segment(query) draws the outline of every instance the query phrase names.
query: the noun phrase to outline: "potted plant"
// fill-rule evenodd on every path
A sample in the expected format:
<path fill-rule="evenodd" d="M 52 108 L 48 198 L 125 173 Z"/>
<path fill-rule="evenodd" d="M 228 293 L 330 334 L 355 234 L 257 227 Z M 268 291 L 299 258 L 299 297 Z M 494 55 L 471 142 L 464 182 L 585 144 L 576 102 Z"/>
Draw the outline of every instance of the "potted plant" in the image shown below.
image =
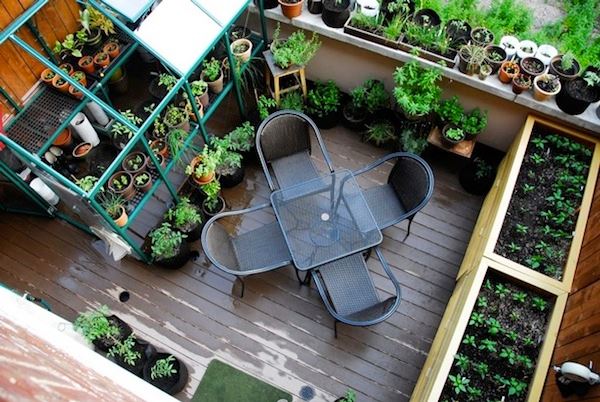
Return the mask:
<path fill-rule="evenodd" d="M 249 39 L 243 38 L 239 38 L 241 39 L 237 39 L 230 44 L 231 51 L 240 64 L 247 62 L 250 58 L 252 53 L 252 43 Z"/>
<path fill-rule="evenodd" d="M 463 141 L 464 141 L 466 136 L 463 129 L 449 125 L 445 125 L 442 130 L 442 143 L 449 148 L 451 148 Z"/>
<path fill-rule="evenodd" d="M 87 86 L 87 81 L 85 73 L 82 71 L 73 71 L 70 75 L 73 79 L 77 81 L 83 86 Z"/>
<path fill-rule="evenodd" d="M 537 51 L 537 47 L 538 48 L 536 43 L 530 40 L 522 40 L 519 44 L 516 54 L 519 59 L 523 59 L 527 57 L 533 57 Z"/>
<path fill-rule="evenodd" d="M 197 104 L 201 104 L 205 111 L 209 104 L 208 85 L 205 81 L 201 80 L 202 79 L 193 81 L 190 85 L 192 93 L 196 99 Z"/>
<path fill-rule="evenodd" d="M 133 182 L 132 175 L 125 171 L 116 171 L 110 178 L 108 182 L 108 186 L 111 191 L 116 194 L 122 196 L 126 200 L 130 200 L 134 198 L 136 193 L 133 186 Z"/>
<path fill-rule="evenodd" d="M 484 65 L 481 65 L 478 76 L 480 80 L 484 80 L 491 75 L 493 71 L 491 66 L 487 64 L 482 64 Z"/>
<path fill-rule="evenodd" d="M 400 13 L 386 23 L 383 15 L 376 17 L 367 15 L 360 13 L 355 13 L 344 26 L 344 32 L 350 35 L 354 36 L 395 49 L 400 48 L 399 40 L 402 35 L 402 31 L 408 19 L 408 14 Z M 408 13 L 408 5 L 405 11 Z"/>
<path fill-rule="evenodd" d="M 201 189 L 205 196 L 205 198 L 202 204 L 202 210 L 205 215 L 210 218 L 221 212 L 225 209 L 225 201 L 220 195 L 221 186 L 219 180 L 214 180 L 210 182 L 201 186 Z"/>
<path fill-rule="evenodd" d="M 110 64 L 110 58 L 108 54 L 104 52 L 98 52 L 94 57 L 94 63 L 98 69 L 102 69 Z"/>
<path fill-rule="evenodd" d="M 125 339 L 131 335 L 132 331 L 131 327 L 115 315 L 111 315 L 107 306 L 103 305 L 94 310 L 79 314 L 73 324 L 73 328 L 77 331 L 82 334 L 84 338 L 95 346 L 95 348 L 103 352 L 107 352 L 117 341 Z"/>
<path fill-rule="evenodd" d="M 237 127 L 226 135 L 230 143 L 230 149 L 241 153 L 246 156 L 248 155 L 251 150 L 255 145 L 255 130 L 250 122 L 246 121 L 242 125 Z"/>
<path fill-rule="evenodd" d="M 155 155 L 159 155 L 163 158 L 163 162 L 169 155 L 169 150 L 167 142 L 164 140 L 153 140 L 150 144 L 150 148 L 151 148 Z"/>
<path fill-rule="evenodd" d="M 332 128 L 339 122 L 339 113 L 341 98 L 341 92 L 333 80 L 329 80 L 326 82 L 316 82 L 314 87 L 308 91 L 307 102 L 307 110 L 319 128 L 326 129 Z"/>
<path fill-rule="evenodd" d="M 379 147 L 381 147 L 392 144 L 397 138 L 395 133 L 395 129 L 393 125 L 390 121 L 386 120 L 382 120 L 372 123 L 374 124 L 367 125 L 367 129 L 363 137 L 364 141 L 370 142 Z"/>
<path fill-rule="evenodd" d="M 517 94 L 517 95 L 522 93 L 522 92 L 526 91 L 531 87 L 532 81 L 530 76 L 522 73 L 519 73 L 513 77 L 512 85 L 512 89 L 513 93 Z"/>
<path fill-rule="evenodd" d="M 507 53 L 502 47 L 494 45 L 488 45 L 485 49 L 486 56 L 485 57 L 485 61 L 491 68 L 491 73 L 496 73 L 499 69 L 501 65 L 507 58 Z"/>
<path fill-rule="evenodd" d="M 199 239 L 201 235 L 203 219 L 201 210 L 195 205 L 190 202 L 189 198 L 182 196 L 176 206 L 168 210 L 165 215 L 166 220 L 177 230 L 186 235 L 186 240 L 190 243 Z"/>
<path fill-rule="evenodd" d="M 145 171 L 147 166 L 148 160 L 147 156 L 142 152 L 133 152 L 123 159 L 122 166 L 123 170 L 127 171 L 133 175 L 141 171 Z"/>
<path fill-rule="evenodd" d="M 556 98 L 556 102 L 559 108 L 564 112 L 571 115 L 578 115 L 583 113 L 591 103 L 594 103 L 600 100 L 600 78 L 598 74 L 592 71 L 587 71 L 582 77 L 578 77 L 573 80 L 564 82 L 563 88 L 558 94 Z"/>
<path fill-rule="evenodd" d="M 81 159 L 84 158 L 88 155 L 92 148 L 92 144 L 91 144 L 87 142 L 83 142 L 79 144 L 73 149 L 72 155 L 77 159 Z"/>
<path fill-rule="evenodd" d="M 52 86 L 61 92 L 66 94 L 68 93 L 69 83 L 59 75 L 55 75 L 53 79 L 52 80 Z"/>
<path fill-rule="evenodd" d="M 538 47 L 538 48 L 535 54 L 535 56 L 543 62 L 545 66 L 549 65 L 553 57 L 557 56 L 558 52 L 556 48 L 554 46 L 547 44 L 543 44 Z"/>
<path fill-rule="evenodd" d="M 471 35 L 471 39 L 474 45 L 484 48 L 494 42 L 494 33 L 490 30 L 484 27 L 477 27 L 472 30 Z"/>
<path fill-rule="evenodd" d="M 203 70 L 201 74 L 200 78 L 207 83 L 209 88 L 212 92 L 216 94 L 220 93 L 223 89 L 223 75 L 221 67 L 221 63 L 213 57 L 210 61 L 203 61 Z"/>
<path fill-rule="evenodd" d="M 322 0 L 323 6 L 322 15 L 322 19 L 325 24 L 326 25 L 333 28 L 342 28 L 350 16 L 351 4 L 350 0 Z"/>
<path fill-rule="evenodd" d="M 475 108 L 470 112 L 464 115 L 464 118 L 460 127 L 462 128 L 465 134 L 465 139 L 470 140 L 482 132 L 487 126 L 488 120 L 487 115 L 487 111 L 483 111 L 479 108 Z"/>
<path fill-rule="evenodd" d="M 189 259 L 190 250 L 188 242 L 183 241 L 187 236 L 178 231 L 173 229 L 169 223 L 163 222 L 160 227 L 154 229 L 149 235 L 151 242 L 151 254 L 154 261 L 157 265 L 167 268 L 175 269 L 183 266 Z"/>
<path fill-rule="evenodd" d="M 153 355 L 156 351 L 154 347 L 150 345 L 146 342 L 137 340 L 134 334 L 130 334 L 128 337 L 122 340 L 117 340 L 107 353 L 107 357 L 117 364 L 139 377 L 141 377 L 144 366 L 149 356 Z"/>
<path fill-rule="evenodd" d="M 190 128 L 189 117 L 185 110 L 173 105 L 169 105 L 166 110 L 163 121 L 170 130 L 178 129 L 182 129 L 189 132 Z"/>
<path fill-rule="evenodd" d="M 125 146 L 133 136 L 134 133 L 126 126 L 120 122 L 116 121 L 112 125 L 110 130 L 113 144 L 119 149 L 123 149 Z M 120 111 L 120 114 L 131 123 L 136 126 L 140 125 L 142 123 L 142 119 L 134 114 L 130 109 L 124 111 Z"/>
<path fill-rule="evenodd" d="M 112 40 L 110 41 L 104 45 L 103 50 L 109 57 L 112 60 L 116 59 L 119 55 L 121 50 L 119 43 L 116 41 Z"/>
<path fill-rule="evenodd" d="M 304 103 L 304 99 L 302 93 L 298 91 L 292 91 L 282 95 L 280 101 L 279 110 L 292 110 L 300 112 L 304 112 L 305 107 Z"/>
<path fill-rule="evenodd" d="M 73 138 L 70 127 L 67 127 L 58 135 L 53 143 L 54 146 L 57 146 L 63 148 L 68 148 L 72 146 L 73 140 Z"/>
<path fill-rule="evenodd" d="M 446 34 L 450 41 L 451 46 L 455 49 L 459 49 L 463 45 L 467 44 L 470 39 L 472 29 L 470 25 L 467 21 L 456 19 L 452 19 L 447 22 L 445 26 L 445 30 Z"/>
<path fill-rule="evenodd" d="M 92 56 L 86 55 L 79 59 L 78 64 L 79 67 L 88 74 L 93 74 L 95 71 L 95 67 L 94 63 L 93 58 Z"/>
<path fill-rule="evenodd" d="M 215 176 L 215 171 L 221 160 L 222 154 L 221 148 L 211 149 L 205 144 L 201 154 L 195 157 L 185 169 L 185 173 L 190 176 L 193 181 L 199 186 L 204 185 L 214 180 Z"/>
<path fill-rule="evenodd" d="M 275 64 L 281 68 L 286 70 L 290 65 L 305 66 L 314 56 L 321 45 L 317 34 L 313 32 L 311 38 L 307 39 L 304 31 L 300 30 L 293 33 L 285 40 L 280 39 L 280 25 L 278 24 L 273 34 L 273 40 L 270 48 L 273 58 Z"/>
<path fill-rule="evenodd" d="M 495 169 L 490 163 L 483 158 L 479 157 L 475 157 L 463 168 L 461 170 L 459 174 L 459 181 L 461 185 L 468 193 L 476 195 L 486 195 L 494 183 L 495 175 Z"/>
<path fill-rule="evenodd" d="M 481 65 L 486 59 L 486 51 L 483 47 L 476 45 L 465 45 L 460 48 L 459 54 L 459 70 L 463 73 L 469 75 L 477 74 Z"/>
<path fill-rule="evenodd" d="M 345 396 L 339 398 L 334 401 L 336 402 L 356 402 L 356 396 L 355 392 L 351 389 L 348 389 L 346 392 Z"/>
<path fill-rule="evenodd" d="M 393 76 L 396 86 L 394 89 L 394 95 L 397 105 L 408 119 L 415 120 L 425 118 L 432 111 L 439 100 L 441 94 L 441 90 L 438 83 L 442 78 L 441 68 L 429 68 L 421 67 L 417 61 L 411 60 L 402 66 L 395 69 Z"/>
<path fill-rule="evenodd" d="M 40 79 L 45 83 L 52 86 L 52 82 L 56 74 L 52 69 L 48 68 L 45 68 L 40 75 Z"/>
<path fill-rule="evenodd" d="M 533 95 L 536 100 L 541 101 L 546 101 L 551 97 L 556 95 L 560 92 L 561 88 L 561 84 L 559 78 L 551 74 L 543 74 L 536 77 L 533 82 Z"/>
<path fill-rule="evenodd" d="M 457 95 L 450 98 L 442 101 L 435 105 L 434 110 L 437 115 L 439 122 L 437 123 L 442 127 L 448 124 L 455 126 L 461 126 L 465 117 L 463 108 L 459 101 Z"/>
<path fill-rule="evenodd" d="M 212 137 L 211 146 L 215 148 L 219 148 L 220 160 L 216 168 L 216 173 L 220 176 L 219 180 L 221 183 L 222 187 L 229 188 L 233 187 L 242 182 L 245 174 L 245 170 L 242 164 L 242 155 L 232 149 L 229 137 L 226 136 L 222 138 Z"/>
<path fill-rule="evenodd" d="M 368 79 L 362 84 L 353 89 L 350 94 L 350 100 L 344 106 L 342 110 L 345 125 L 352 129 L 358 130 L 364 128 L 364 125 L 368 118 L 389 106 L 390 97 L 383 83 L 378 80 Z"/>
<path fill-rule="evenodd" d="M 72 56 L 74 58 L 78 58 L 82 57 L 82 53 L 83 43 L 79 41 L 75 35 L 71 33 L 66 36 L 62 43 L 56 40 L 53 50 L 54 53 L 60 55 L 64 57 L 68 56 Z"/>
<path fill-rule="evenodd" d="M 581 69 L 579 62 L 575 58 L 571 52 L 567 52 L 567 53 L 553 57 L 549 65 L 549 73 L 554 75 L 558 77 L 562 82 L 571 80 L 575 79 L 578 75 Z"/>
<path fill-rule="evenodd" d="M 144 367 L 143 374 L 144 380 L 172 396 L 184 389 L 188 379 L 188 370 L 184 363 L 172 355 L 165 353 L 159 353 L 149 358 Z"/>
<path fill-rule="evenodd" d="M 545 70 L 545 66 L 543 61 L 533 56 L 522 58 L 520 62 L 521 73 L 530 76 L 532 79 L 542 74 Z"/>
<path fill-rule="evenodd" d="M 272 98 L 268 97 L 264 95 L 260 95 L 257 101 L 257 109 L 260 121 L 265 120 L 271 113 L 271 112 L 277 108 L 277 102 Z"/>
<path fill-rule="evenodd" d="M 133 176 L 133 180 L 135 189 L 144 192 L 142 193 L 147 193 L 152 187 L 153 182 L 150 174 L 146 171 L 140 171 Z"/>
<path fill-rule="evenodd" d="M 98 180 L 98 178 L 94 176 L 90 175 L 89 175 L 75 181 L 75 182 L 83 191 L 88 192 L 92 189 Z"/>
<path fill-rule="evenodd" d="M 500 42 L 500 46 L 505 50 L 506 54 L 508 60 L 511 60 L 516 53 L 518 47 L 520 42 L 518 38 L 514 37 L 515 36 L 506 35 L 501 38 Z"/>
<path fill-rule="evenodd" d="M 498 73 L 500 81 L 506 84 L 511 83 L 514 77 L 520 73 L 520 67 L 516 62 L 512 61 L 504 61 L 501 66 Z"/>
<path fill-rule="evenodd" d="M 283 15 L 290 19 L 297 17 L 302 13 L 302 8 L 304 0 L 278 0 L 279 4 L 280 4 Z"/>

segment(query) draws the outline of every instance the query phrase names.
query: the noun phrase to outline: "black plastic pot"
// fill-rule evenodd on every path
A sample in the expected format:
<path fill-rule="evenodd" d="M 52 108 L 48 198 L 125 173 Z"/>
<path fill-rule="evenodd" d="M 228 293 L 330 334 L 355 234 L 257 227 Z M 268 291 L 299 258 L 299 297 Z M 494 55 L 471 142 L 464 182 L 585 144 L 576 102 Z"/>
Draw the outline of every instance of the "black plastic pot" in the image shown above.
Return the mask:
<path fill-rule="evenodd" d="M 588 86 L 584 79 L 580 77 L 573 80 L 564 82 L 561 90 L 556 97 L 556 102 L 559 108 L 564 112 L 571 115 L 578 115 L 583 113 L 588 108 L 590 104 L 600 100 L 600 87 Z"/>
<path fill-rule="evenodd" d="M 308 0 L 307 5 L 308 11 L 312 14 L 321 14 L 323 10 L 323 4 L 322 0 Z"/>
<path fill-rule="evenodd" d="M 396 14 L 388 12 L 388 5 L 391 3 L 395 2 L 395 0 L 382 0 L 380 8 L 381 12 L 384 16 L 384 22 L 390 22 Z M 411 15 L 414 13 L 415 7 L 415 1 L 413 0 L 409 0 L 407 1 L 409 10 L 408 14 Z"/>
<path fill-rule="evenodd" d="M 350 7 L 351 3 L 350 0 L 342 0 L 338 5 L 335 0 L 323 0 L 322 21 L 328 26 L 334 28 L 342 28 L 350 16 Z"/>
<path fill-rule="evenodd" d="M 486 47 L 486 56 L 485 60 L 488 65 L 493 69 L 491 75 L 496 74 L 507 57 L 506 51 L 499 46 L 494 45 L 490 45 Z M 493 60 L 487 56 L 492 53 L 492 52 L 503 55 L 502 60 L 498 61 Z"/>
<path fill-rule="evenodd" d="M 438 27 L 441 23 L 441 19 L 439 15 L 435 11 L 431 9 L 420 9 L 414 14 L 413 22 L 418 25 L 426 27 Z"/>
<path fill-rule="evenodd" d="M 493 170 L 489 173 L 483 176 L 478 176 L 476 163 L 474 160 L 470 160 L 461 170 L 459 174 L 459 181 L 462 187 L 469 193 L 475 195 L 484 195 L 488 193 L 494 183 L 495 177 L 495 170 Z"/>
<path fill-rule="evenodd" d="M 143 377 L 143 370 L 149 358 L 153 358 L 156 353 L 156 348 L 152 345 L 146 341 L 141 339 L 135 339 L 135 344 L 133 350 L 140 353 L 140 358 L 136 361 L 135 365 L 132 366 L 125 362 L 120 356 L 109 357 L 107 358 L 135 375 L 139 377 Z"/>
<path fill-rule="evenodd" d="M 168 258 L 159 258 L 155 259 L 154 263 L 159 266 L 170 269 L 177 269 L 183 266 L 189 261 L 190 257 L 190 246 L 187 241 L 183 241 L 180 246 L 178 251 L 176 255 L 172 257 Z"/>
<path fill-rule="evenodd" d="M 448 125 L 446 125 L 442 130 L 441 141 L 446 147 L 451 148 L 463 141 L 464 141 L 466 137 L 465 136 L 460 140 L 453 140 L 447 137 L 445 134 L 448 129 L 452 128 L 452 126 Z"/>
<path fill-rule="evenodd" d="M 228 175 L 222 174 L 220 176 L 220 183 L 223 188 L 230 188 L 234 187 L 242 182 L 244 178 L 245 174 L 245 167 L 242 165 L 241 167 L 235 170 L 232 174 L 226 174 Z"/>
<path fill-rule="evenodd" d="M 225 205 L 226 207 L 225 200 L 221 197 L 219 195 L 218 200 L 219 198 L 218 204 L 214 211 L 208 211 L 204 203 L 202 205 L 202 209 L 207 218 L 210 218 L 225 210 Z"/>
<path fill-rule="evenodd" d="M 449 38 L 451 38 L 451 44 L 457 48 L 461 44 L 466 44 L 470 38 L 472 28 L 468 22 L 461 20 L 456 19 L 452 19 L 447 22 L 445 26 L 445 30 Z M 466 29 L 462 30 L 458 29 L 455 25 L 451 24 L 455 21 L 463 22 L 462 23 Z"/>
<path fill-rule="evenodd" d="M 336 111 L 323 116 L 313 115 L 310 116 L 318 127 L 322 129 L 330 129 L 336 126 L 340 119 L 339 113 L 340 112 Z"/>
<path fill-rule="evenodd" d="M 201 216 L 202 220 L 200 223 L 196 223 L 191 225 L 187 225 L 182 227 L 176 226 L 173 221 L 168 221 L 174 228 L 187 236 L 185 240 L 188 242 L 194 242 L 200 238 L 203 227 L 206 220 L 201 209 L 195 205 L 194 206 L 195 208 Z"/>
<path fill-rule="evenodd" d="M 342 110 L 342 124 L 349 129 L 356 131 L 360 131 L 364 130 L 367 120 L 367 115 L 366 111 L 356 111 L 352 104 L 352 102 L 350 99 L 344 106 Z"/>
<path fill-rule="evenodd" d="M 127 338 L 132 334 L 132 330 L 130 326 L 118 317 L 116 315 L 112 315 L 107 317 L 107 318 L 111 324 L 119 328 L 119 334 L 115 338 L 122 340 Z M 96 350 L 106 353 L 114 344 L 112 340 L 104 338 L 98 338 L 92 342 Z"/>
<path fill-rule="evenodd" d="M 151 379 L 151 371 L 157 360 L 168 358 L 171 354 L 163 353 L 158 353 L 147 360 L 146 364 L 143 368 L 143 376 L 144 380 L 165 392 L 171 395 L 174 395 L 184 389 L 188 381 L 189 376 L 187 368 L 183 362 L 176 358 L 173 363 L 173 367 L 178 373 L 170 377 L 159 379 Z"/>

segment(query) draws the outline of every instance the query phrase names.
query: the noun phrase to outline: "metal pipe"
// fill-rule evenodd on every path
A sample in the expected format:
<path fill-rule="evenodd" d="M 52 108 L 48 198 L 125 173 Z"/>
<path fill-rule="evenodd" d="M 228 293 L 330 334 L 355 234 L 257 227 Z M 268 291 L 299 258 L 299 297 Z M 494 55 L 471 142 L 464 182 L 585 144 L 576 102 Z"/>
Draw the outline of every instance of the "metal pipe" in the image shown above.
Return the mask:
<path fill-rule="evenodd" d="M 261 28 L 264 41 L 266 45 L 269 42 L 268 37 L 268 32 L 267 30 L 265 17 L 264 10 L 264 0 L 258 0 L 259 9 L 259 13 Z"/>
<path fill-rule="evenodd" d="M 18 113 L 22 110 L 17 101 L 16 102 L 9 93 L 1 86 L 0 87 L 0 93 Z"/>

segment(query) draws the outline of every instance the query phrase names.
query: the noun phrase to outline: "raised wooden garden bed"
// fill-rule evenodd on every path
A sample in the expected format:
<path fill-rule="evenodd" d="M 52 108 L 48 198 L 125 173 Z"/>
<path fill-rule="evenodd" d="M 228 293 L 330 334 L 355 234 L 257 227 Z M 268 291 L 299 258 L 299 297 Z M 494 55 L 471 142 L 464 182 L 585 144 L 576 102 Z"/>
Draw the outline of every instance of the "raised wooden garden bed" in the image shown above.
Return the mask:
<path fill-rule="evenodd" d="M 391 48 L 395 49 L 399 49 L 399 43 L 400 39 L 396 41 L 388 39 L 382 35 L 378 32 L 374 32 L 356 27 L 352 25 L 352 18 L 350 18 L 344 26 L 344 33 L 353 36 L 369 41 Z"/>
<path fill-rule="evenodd" d="M 499 400 L 505 395 L 508 400 L 539 401 L 577 262 L 600 163 L 600 142 L 596 139 L 530 115 L 499 168 L 495 183 L 485 200 L 457 277 L 457 283 L 410 401 L 449 400 L 468 400 L 469 387 L 481 389 L 483 396 L 479 400 Z M 528 301 L 537 296 L 548 303 L 548 315 L 540 314 L 534 317 L 535 309 L 527 308 L 517 300 L 489 300 L 497 294 L 482 287 L 486 278 L 499 278 L 512 294 L 524 292 Z M 470 328 L 469 323 L 473 312 L 484 314 L 485 319 L 494 318 L 503 323 L 502 339 L 497 341 L 497 352 L 481 353 L 478 348 L 489 326 Z M 527 314 L 527 321 L 543 332 L 534 345 L 523 345 L 523 329 L 510 323 L 510 313 Z M 494 374 L 486 380 L 487 391 L 497 388 L 498 394 L 491 396 L 486 393 L 479 373 L 467 370 L 467 361 L 474 364 L 485 363 Z M 502 347 L 515 353 L 523 359 L 520 364 L 511 365 L 506 356 L 500 357 Z M 476 301 L 483 295 L 498 311 L 491 313 Z M 517 343 L 506 338 L 511 331 L 518 333 Z M 475 337 L 476 351 L 472 347 L 472 339 L 464 336 Z M 530 370 L 527 358 L 535 363 Z M 501 382 L 515 378 L 512 384 Z M 463 378 L 470 380 L 464 385 Z"/>

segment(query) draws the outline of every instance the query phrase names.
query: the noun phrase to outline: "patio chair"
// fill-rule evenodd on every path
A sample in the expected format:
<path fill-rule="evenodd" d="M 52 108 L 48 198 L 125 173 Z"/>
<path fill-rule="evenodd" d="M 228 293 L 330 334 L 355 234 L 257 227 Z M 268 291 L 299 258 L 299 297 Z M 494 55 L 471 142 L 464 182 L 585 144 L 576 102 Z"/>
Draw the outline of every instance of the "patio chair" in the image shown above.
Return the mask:
<path fill-rule="evenodd" d="M 311 143 L 310 136 L 311 130 L 316 138 L 326 164 L 330 172 L 334 171 L 333 167 L 317 126 L 309 117 L 302 113 L 290 110 L 282 110 L 272 114 L 265 119 L 258 128 L 256 136 L 256 147 L 262 167 L 271 191 L 276 189 L 275 184 L 268 167 L 272 169 L 274 177 L 280 189 L 312 179 L 319 176 L 316 168 L 311 159 Z"/>
<path fill-rule="evenodd" d="M 397 309 L 401 300 L 401 291 L 400 286 L 379 249 L 375 247 L 375 250 L 384 270 L 395 287 L 395 295 L 384 300 L 380 299 L 364 257 L 359 253 L 325 264 L 312 271 L 312 277 L 327 309 L 334 319 L 334 334 L 337 339 L 337 322 L 355 326 L 369 326 L 382 322 L 391 316 Z"/>
<path fill-rule="evenodd" d="M 404 220 L 408 219 L 408 229 L 403 241 L 408 237 L 414 216 L 427 204 L 433 194 L 434 182 L 433 172 L 428 164 L 420 157 L 411 153 L 397 152 L 388 155 L 360 169 L 353 172 L 354 177 L 369 172 L 389 160 L 397 159 L 390 173 L 386 184 L 363 189 L 363 195 L 381 231 Z"/>
<path fill-rule="evenodd" d="M 209 260 L 218 268 L 225 272 L 236 276 L 240 281 L 242 285 L 240 298 L 244 296 L 245 284 L 243 278 L 246 276 L 270 271 L 291 264 L 291 257 L 279 225 L 273 215 L 271 207 L 268 203 L 245 209 L 220 213 L 211 218 L 204 226 L 201 237 L 202 247 Z"/>

